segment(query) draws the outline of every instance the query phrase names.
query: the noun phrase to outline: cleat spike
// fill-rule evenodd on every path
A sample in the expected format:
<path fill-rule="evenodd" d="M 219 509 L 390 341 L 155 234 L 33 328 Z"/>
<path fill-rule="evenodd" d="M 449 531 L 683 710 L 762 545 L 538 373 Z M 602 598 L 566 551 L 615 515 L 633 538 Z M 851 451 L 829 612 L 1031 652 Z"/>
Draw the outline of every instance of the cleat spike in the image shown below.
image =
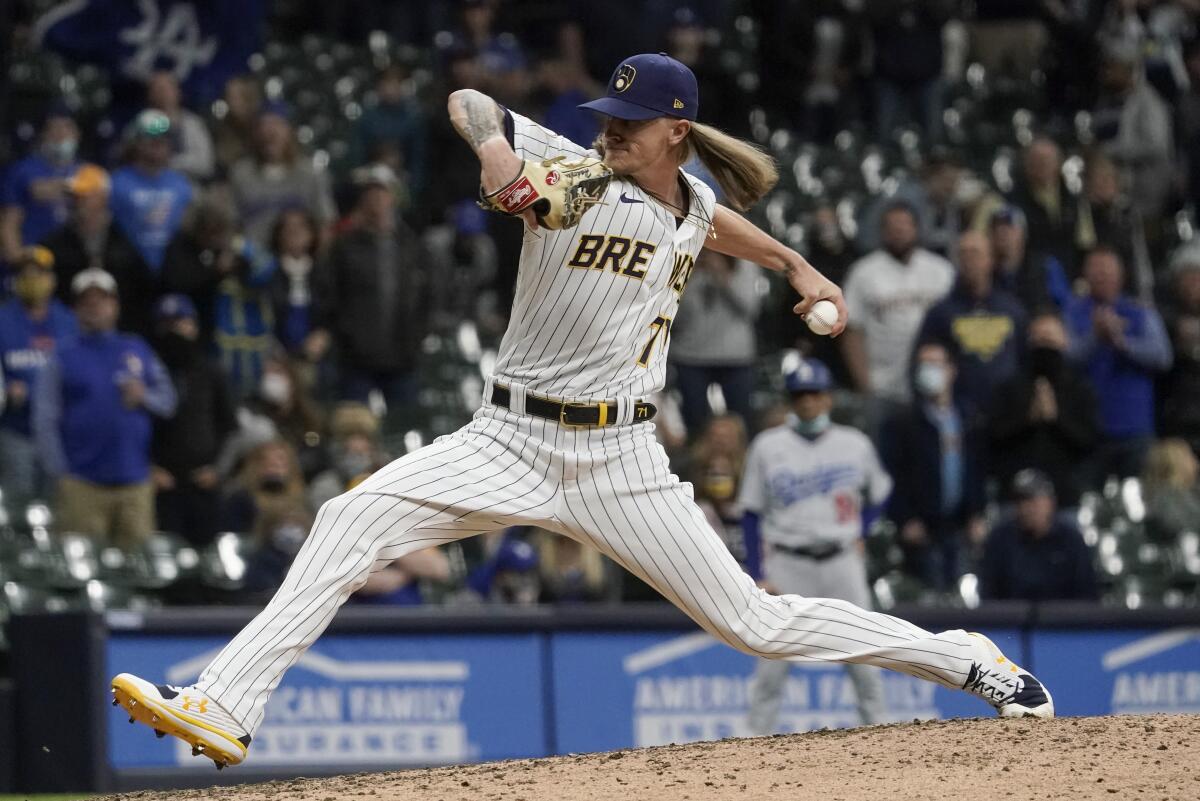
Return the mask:
<path fill-rule="evenodd" d="M 112 706 L 119 706 L 119 702 L 115 697 L 112 701 Z"/>
<path fill-rule="evenodd" d="M 192 756 L 198 756 L 201 754 L 201 750 L 197 747 L 193 745 L 192 752 Z"/>
<path fill-rule="evenodd" d="M 128 720 L 129 724 L 133 724 L 137 721 L 134 717 L 130 716 Z"/>
<path fill-rule="evenodd" d="M 215 762 L 216 768 L 219 771 L 223 770 L 226 766 L 226 763 L 218 761 L 219 762 Z"/>
<path fill-rule="evenodd" d="M 166 736 L 166 732 L 158 730 L 156 730 L 155 733 L 156 738 L 161 739 L 165 737 Z"/>

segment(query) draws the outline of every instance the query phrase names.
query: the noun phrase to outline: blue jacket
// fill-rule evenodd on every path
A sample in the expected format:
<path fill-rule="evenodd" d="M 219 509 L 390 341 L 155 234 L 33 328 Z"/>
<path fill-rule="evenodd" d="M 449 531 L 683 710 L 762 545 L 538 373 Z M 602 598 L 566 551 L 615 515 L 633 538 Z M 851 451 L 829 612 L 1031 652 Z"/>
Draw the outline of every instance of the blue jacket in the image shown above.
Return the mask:
<path fill-rule="evenodd" d="M 947 348 L 958 367 L 954 396 L 971 418 L 987 409 L 994 389 L 1017 372 L 1022 354 L 1028 315 L 1015 296 L 1002 289 L 995 289 L 983 300 L 972 299 L 959 284 L 948 296 L 929 309 L 916 340 L 917 346 L 930 342 L 937 342 Z"/>
<path fill-rule="evenodd" d="M 44 470 L 51 478 L 67 474 L 99 485 L 114 486 L 143 482 L 149 478 L 152 416 L 169 417 L 175 412 L 176 394 L 166 369 L 141 337 L 115 332 L 84 335 L 63 345 L 42 371 L 35 393 L 33 428 Z M 140 379 L 146 386 L 144 404 L 131 410 L 123 404 L 120 384 L 131 378 Z"/>
<path fill-rule="evenodd" d="M 9 402 L 0 416 L 0 427 L 26 437 L 32 434 L 30 412 L 32 399 L 38 376 L 56 348 L 77 335 L 77 326 L 74 314 L 57 300 L 52 300 L 46 318 L 40 321 L 34 321 L 20 302 L 14 299 L 0 305 L 0 369 L 3 375 L 3 383 L 10 393 L 14 382 L 23 382 L 28 390 L 27 400 L 19 405 Z"/>
<path fill-rule="evenodd" d="M 1127 438 L 1155 434 L 1155 374 L 1169 369 L 1173 359 L 1171 345 L 1161 318 L 1157 312 L 1122 296 L 1112 307 L 1126 323 L 1124 347 L 1119 348 L 1097 339 L 1093 330 L 1092 315 L 1097 306 L 1092 298 L 1074 298 L 1067 306 L 1064 314 L 1071 340 L 1069 354 L 1081 367 L 1091 382 L 1097 396 L 1101 429 L 1110 438 Z"/>
<path fill-rule="evenodd" d="M 70 198 L 65 191 L 58 200 L 47 202 L 34 199 L 31 188 L 35 181 L 50 178 L 65 179 L 75 174 L 79 167 L 79 162 L 73 161 L 64 165 L 54 164 L 37 152 L 11 165 L 0 188 L 0 206 L 21 208 L 24 214 L 21 229 L 22 244 L 31 245 L 39 242 L 68 219 Z"/>
<path fill-rule="evenodd" d="M 180 227 L 185 212 L 192 200 L 193 190 L 186 176 L 172 169 L 166 169 L 155 175 L 148 175 L 129 165 L 115 171 L 111 179 L 112 186 L 111 205 L 113 218 L 137 249 L 153 273 L 157 275 L 160 271 L 167 246 Z"/>

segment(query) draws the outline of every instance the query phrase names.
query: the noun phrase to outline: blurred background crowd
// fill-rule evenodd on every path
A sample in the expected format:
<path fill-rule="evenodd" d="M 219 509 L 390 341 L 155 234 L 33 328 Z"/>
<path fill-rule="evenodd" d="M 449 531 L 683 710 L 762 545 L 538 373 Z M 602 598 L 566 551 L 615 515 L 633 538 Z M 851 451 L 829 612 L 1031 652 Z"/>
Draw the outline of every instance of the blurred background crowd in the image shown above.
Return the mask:
<path fill-rule="evenodd" d="M 794 421 L 784 376 L 819 359 L 833 374 L 832 418 L 869 434 L 895 484 L 865 543 L 875 600 L 975 605 L 982 598 L 1068 598 L 1196 606 L 1200 581 L 1200 240 L 1193 240 L 1200 172 L 1200 0 L 614 0 L 592 6 L 532 0 L 210 2 L 7 4 L 3 17 L 0 171 L 0 399 L 0 582 L 6 609 L 228 602 L 258 599 L 278 584 L 321 504 L 388 461 L 462 425 L 477 407 L 511 304 L 521 225 L 477 208 L 478 165 L 445 118 L 447 93 L 474 87 L 583 145 L 594 140 L 600 121 L 574 106 L 600 93 L 611 69 L 630 52 L 668 51 L 698 75 L 702 120 L 756 142 L 779 159 L 782 181 L 751 216 L 845 288 L 852 326 L 838 341 L 812 336 L 791 312 L 792 290 L 763 269 L 704 252 L 672 331 L 669 388 L 658 399 L 660 440 L 735 554 L 744 556 L 737 499 L 749 440 L 762 429 Z M 354 599 L 379 604 L 651 600 L 654 593 L 595 553 L 543 531 L 512 529 L 406 558 L 376 574 Z"/>

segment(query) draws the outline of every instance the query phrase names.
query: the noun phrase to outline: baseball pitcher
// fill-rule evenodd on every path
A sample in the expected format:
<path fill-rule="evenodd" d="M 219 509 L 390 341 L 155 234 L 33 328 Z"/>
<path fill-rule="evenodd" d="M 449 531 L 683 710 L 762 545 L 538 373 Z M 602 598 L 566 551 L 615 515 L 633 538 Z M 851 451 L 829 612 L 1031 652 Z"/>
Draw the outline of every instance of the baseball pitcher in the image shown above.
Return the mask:
<path fill-rule="evenodd" d="M 732 209 L 715 203 L 711 189 L 679 168 L 695 152 L 736 209 L 748 208 L 773 185 L 777 173 L 768 155 L 697 121 L 697 79 L 685 65 L 659 53 L 631 56 L 616 68 L 604 97 L 583 105 L 606 116 L 602 136 L 588 151 L 474 90 L 459 90 L 448 98 L 449 117 L 481 163 L 481 198 L 484 205 L 522 218 L 526 224 L 512 316 L 478 412 L 465 427 L 389 464 L 352 490 L 325 503 L 281 587 L 267 606 L 210 662 L 194 686 L 172 688 L 123 673 L 112 680 L 113 696 L 135 720 L 191 743 L 194 751 L 223 766 L 242 762 L 274 688 L 371 572 L 413 551 L 513 525 L 537 525 L 591 545 L 653 586 L 717 639 L 749 654 L 799 661 L 835 661 L 878 665 L 974 693 L 1008 716 L 1052 714 L 1051 698 L 1031 675 L 1006 661 L 987 639 L 958 630 L 936 634 L 843 601 L 767 594 L 742 570 L 692 502 L 692 488 L 674 477 L 654 434 L 655 407 L 645 399 L 663 386 L 671 323 L 701 248 L 708 247 L 783 273 L 800 296 L 796 311 L 802 315 L 820 298 L 840 308 L 835 334 L 845 327 L 842 293 L 799 254 L 770 238 Z"/>

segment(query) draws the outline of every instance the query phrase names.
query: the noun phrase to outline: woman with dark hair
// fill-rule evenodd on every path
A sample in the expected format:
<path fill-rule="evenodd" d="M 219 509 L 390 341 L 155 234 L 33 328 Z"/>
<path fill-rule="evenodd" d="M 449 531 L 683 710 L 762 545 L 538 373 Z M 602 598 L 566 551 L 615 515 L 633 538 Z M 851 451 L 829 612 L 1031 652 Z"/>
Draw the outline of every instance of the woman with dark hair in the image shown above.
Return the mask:
<path fill-rule="evenodd" d="M 270 248 L 278 266 L 271 287 L 276 324 L 276 337 L 292 355 L 300 354 L 312 362 L 319 361 L 328 348 L 328 336 L 313 335 L 312 273 L 316 262 L 320 227 L 313 215 L 305 208 L 296 207 L 283 210 L 272 228 Z"/>
<path fill-rule="evenodd" d="M 314 216 L 322 231 L 334 221 L 336 211 L 327 173 L 315 169 L 310 159 L 306 158 L 297 143 L 286 105 L 277 102 L 264 105 L 256 122 L 254 155 L 238 161 L 230 171 L 230 183 L 241 222 L 247 236 L 265 249 L 278 215 L 288 208 L 302 208 Z"/>

